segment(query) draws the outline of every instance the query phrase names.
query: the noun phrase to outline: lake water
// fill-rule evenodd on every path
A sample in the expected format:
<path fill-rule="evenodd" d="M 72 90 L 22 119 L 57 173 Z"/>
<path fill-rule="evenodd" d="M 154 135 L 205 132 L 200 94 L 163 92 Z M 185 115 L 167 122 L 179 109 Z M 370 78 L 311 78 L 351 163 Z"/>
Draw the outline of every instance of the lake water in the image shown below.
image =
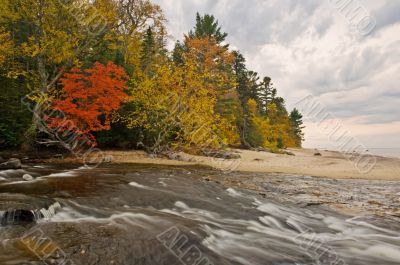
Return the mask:
<path fill-rule="evenodd" d="M 372 154 L 377 155 L 388 157 L 395 157 L 400 158 L 400 148 L 373 148 L 369 149 Z"/>

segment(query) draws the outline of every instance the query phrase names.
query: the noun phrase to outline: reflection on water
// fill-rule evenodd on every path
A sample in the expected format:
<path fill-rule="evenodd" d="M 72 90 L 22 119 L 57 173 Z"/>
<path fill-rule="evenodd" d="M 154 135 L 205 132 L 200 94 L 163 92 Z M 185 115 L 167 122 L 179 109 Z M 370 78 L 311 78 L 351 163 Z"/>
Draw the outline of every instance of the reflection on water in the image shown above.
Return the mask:
<path fill-rule="evenodd" d="M 46 264 L 121 264 L 125 265 L 140 264 L 146 265 L 167 264 L 203 265 L 212 264 L 333 264 L 363 265 L 374 264 L 400 264 L 400 224 L 383 220 L 370 220 L 366 218 L 353 218 L 335 213 L 321 207 L 303 208 L 282 200 L 266 199 L 246 190 L 230 189 L 202 180 L 211 174 L 223 174 L 206 168 L 173 167 L 134 165 L 111 165 L 91 170 L 71 167 L 28 168 L 21 172 L 6 172 L 3 177 L 8 181 L 0 181 L 0 211 L 11 209 L 37 210 L 48 207 L 56 202 L 62 205 L 49 220 L 40 219 L 36 224 L 0 227 L 0 264 Z M 37 178 L 31 182 L 19 182 L 19 176 L 28 173 Z M 38 244 L 38 238 L 47 244 Z"/>

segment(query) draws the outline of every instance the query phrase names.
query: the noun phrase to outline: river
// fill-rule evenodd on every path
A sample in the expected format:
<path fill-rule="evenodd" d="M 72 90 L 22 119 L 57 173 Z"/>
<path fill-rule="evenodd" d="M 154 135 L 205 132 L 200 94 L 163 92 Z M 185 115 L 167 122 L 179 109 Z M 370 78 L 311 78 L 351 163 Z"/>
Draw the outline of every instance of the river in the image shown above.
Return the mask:
<path fill-rule="evenodd" d="M 278 195 L 269 196 L 268 190 L 261 196 L 258 192 L 238 187 L 231 188 L 209 180 L 210 176 L 223 175 L 228 178 L 235 173 L 226 173 L 203 167 L 181 167 L 146 165 L 103 165 L 95 170 L 72 165 L 35 165 L 19 170 L 0 172 L 4 179 L 0 181 L 0 209 L 3 220 L 0 230 L 0 265 L 30 264 L 93 265 L 119 264 L 124 265 L 217 265 L 232 264 L 255 265 L 303 265 L 307 264 L 352 265 L 400 265 L 400 223 L 391 218 L 367 216 L 360 217 L 344 215 L 321 205 L 304 206 Z M 28 218 L 18 223 L 21 213 L 10 218 L 9 209 L 31 210 L 35 223 Z M 36 178 L 32 182 L 22 182 L 21 176 L 28 173 Z M 296 181 L 289 177 L 288 182 Z"/>

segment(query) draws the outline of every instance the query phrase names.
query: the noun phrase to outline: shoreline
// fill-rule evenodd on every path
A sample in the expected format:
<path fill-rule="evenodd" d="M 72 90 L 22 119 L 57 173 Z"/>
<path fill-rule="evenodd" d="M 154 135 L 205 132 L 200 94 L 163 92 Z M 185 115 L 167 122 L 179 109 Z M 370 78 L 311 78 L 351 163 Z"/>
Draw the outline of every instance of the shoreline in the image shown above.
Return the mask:
<path fill-rule="evenodd" d="M 336 151 L 332 151 L 308 149 L 290 149 L 286 150 L 292 155 L 282 154 L 277 154 L 261 151 L 256 151 L 237 149 L 232 149 L 231 152 L 239 154 L 241 159 L 225 159 L 192 155 L 182 152 L 174 153 L 168 158 L 153 157 L 143 151 L 117 151 L 107 150 L 103 151 L 105 157 L 110 158 L 111 163 L 122 164 L 153 164 L 179 166 L 188 166 L 193 165 L 208 166 L 218 170 L 249 173 L 275 173 L 318 177 L 328 179 L 350 179 L 373 180 L 400 181 L 400 159 L 378 156 L 372 156 L 376 162 L 368 172 L 361 172 L 351 158 L 355 155 L 346 154 Z M 45 163 L 82 163 L 81 160 L 74 158 L 67 158 L 63 159 L 46 159 Z M 320 153 L 320 156 L 315 156 L 316 152 Z"/>
<path fill-rule="evenodd" d="M 376 156 L 377 162 L 373 170 L 365 174 L 360 173 L 348 158 L 349 154 L 345 154 L 335 151 L 317 150 L 321 155 L 315 156 L 316 150 L 310 149 L 290 149 L 286 151 L 290 154 L 276 154 L 263 151 L 255 151 L 234 149 L 229 151 L 230 154 L 239 154 L 241 159 L 223 159 L 191 155 L 182 152 L 170 154 L 164 158 L 156 157 L 143 151 L 121 151 L 103 150 L 104 156 L 113 159 L 103 164 L 117 167 L 127 165 L 183 166 L 187 167 L 204 166 L 212 169 L 206 177 L 198 176 L 204 181 L 217 183 L 227 188 L 251 190 L 262 197 L 278 199 L 305 208 L 316 206 L 325 206 L 339 213 L 351 216 L 367 216 L 372 214 L 383 217 L 400 218 L 400 176 L 399 171 L 400 159 Z M 27 165 L 42 164 L 72 165 L 83 164 L 82 160 L 72 157 L 27 160 Z"/>

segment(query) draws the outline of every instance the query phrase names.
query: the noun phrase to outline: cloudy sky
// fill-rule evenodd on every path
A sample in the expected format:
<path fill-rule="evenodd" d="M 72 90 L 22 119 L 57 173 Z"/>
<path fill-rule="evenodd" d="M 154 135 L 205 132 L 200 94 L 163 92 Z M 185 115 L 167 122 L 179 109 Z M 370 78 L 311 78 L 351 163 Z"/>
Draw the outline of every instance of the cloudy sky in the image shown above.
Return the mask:
<path fill-rule="evenodd" d="M 400 1 L 395 0 L 219 0 L 153 0 L 162 7 L 168 19 L 168 26 L 172 41 L 179 39 L 193 27 L 196 12 L 213 14 L 218 18 L 224 29 L 229 35 L 228 40 L 232 48 L 240 50 L 247 58 L 249 68 L 272 78 L 279 92 L 287 101 L 288 108 L 292 108 L 306 96 L 313 95 L 318 103 L 325 107 L 327 113 L 353 137 L 368 147 L 400 147 Z M 316 119 L 308 119 L 306 133 L 306 147 L 331 147 L 337 144 L 328 139 L 327 131 L 322 129 L 315 123 Z"/>

